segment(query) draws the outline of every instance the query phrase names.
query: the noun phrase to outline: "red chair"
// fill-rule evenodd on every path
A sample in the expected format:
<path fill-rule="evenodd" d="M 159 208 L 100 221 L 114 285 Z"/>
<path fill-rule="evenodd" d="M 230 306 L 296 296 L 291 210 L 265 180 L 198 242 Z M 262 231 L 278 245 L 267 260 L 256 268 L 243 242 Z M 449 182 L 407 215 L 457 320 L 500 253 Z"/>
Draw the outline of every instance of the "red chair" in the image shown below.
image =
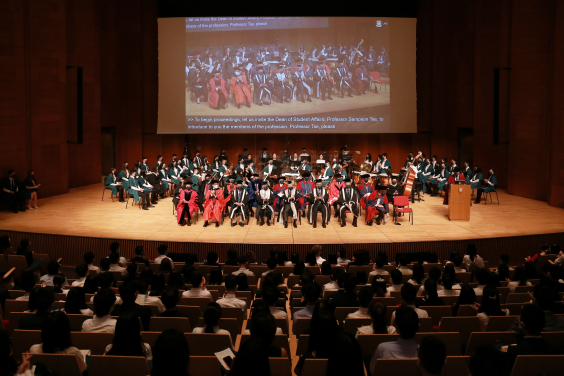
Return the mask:
<path fill-rule="evenodd" d="M 405 196 L 395 196 L 394 199 L 393 203 L 394 217 L 395 222 L 397 223 L 397 214 L 400 213 L 409 213 L 409 218 L 413 226 L 413 212 L 411 208 L 409 206 L 409 198 Z"/>
<path fill-rule="evenodd" d="M 383 83 L 385 87 L 385 91 L 387 91 L 387 82 L 383 80 L 380 79 L 380 72 L 376 71 L 372 71 L 374 72 L 370 72 L 371 79 L 371 84 L 377 85 L 375 84 L 380 84 L 380 89 L 381 91 L 381 86 Z"/>

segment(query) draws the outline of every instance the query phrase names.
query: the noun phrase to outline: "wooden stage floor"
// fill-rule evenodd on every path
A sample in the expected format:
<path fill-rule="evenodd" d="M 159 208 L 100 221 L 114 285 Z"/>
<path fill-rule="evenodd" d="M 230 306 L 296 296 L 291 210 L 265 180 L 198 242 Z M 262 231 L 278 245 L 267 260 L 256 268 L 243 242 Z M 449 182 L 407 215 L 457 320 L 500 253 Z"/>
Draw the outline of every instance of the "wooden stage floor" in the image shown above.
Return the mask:
<path fill-rule="evenodd" d="M 197 225 L 182 227 L 177 225 L 172 213 L 171 197 L 159 200 L 159 204 L 147 211 L 139 210 L 137 206 L 125 208 L 125 204 L 111 201 L 108 190 L 102 203 L 101 198 L 101 185 L 91 185 L 72 190 L 67 194 L 39 200 L 39 209 L 17 214 L 10 213 L 5 210 L 0 212 L 0 230 L 115 239 L 155 240 L 160 241 L 265 244 L 269 243 L 292 244 L 316 243 L 331 244 L 374 243 L 390 243 L 424 241 L 459 240 L 542 234 L 564 232 L 564 209 L 549 206 L 547 203 L 510 195 L 503 191 L 499 192 L 500 206 L 497 202 L 472 206 L 470 222 L 450 222 L 447 216 L 447 206 L 442 204 L 443 198 L 437 198 L 426 195 L 424 202 L 411 204 L 415 214 L 413 227 L 407 220 L 407 216 L 400 220 L 401 226 L 394 225 L 391 220 L 385 225 L 368 227 L 364 222 L 364 214 L 356 229 L 351 225 L 352 219 L 350 213 L 346 225 L 343 229 L 333 217 L 325 230 L 320 225 L 315 229 L 302 217 L 302 225 L 295 229 L 289 226 L 286 230 L 281 223 L 271 227 L 257 225 L 255 219 L 251 218 L 250 225 L 231 227 L 227 222 L 218 228 L 213 225 L 203 229 L 203 216 Z"/>

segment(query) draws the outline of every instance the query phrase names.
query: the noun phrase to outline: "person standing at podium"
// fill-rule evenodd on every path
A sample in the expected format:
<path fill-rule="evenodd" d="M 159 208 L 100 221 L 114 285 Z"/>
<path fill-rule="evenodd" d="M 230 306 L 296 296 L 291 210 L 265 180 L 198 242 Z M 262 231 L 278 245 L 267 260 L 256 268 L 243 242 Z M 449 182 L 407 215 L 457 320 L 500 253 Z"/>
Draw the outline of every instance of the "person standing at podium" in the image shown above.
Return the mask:
<path fill-rule="evenodd" d="M 445 194 L 444 197 L 443 205 L 448 205 L 448 199 L 450 187 L 450 185 L 457 183 L 462 184 L 464 184 L 460 182 L 466 182 L 464 174 L 460 172 L 460 168 L 457 166 L 455 166 L 452 173 L 450 174 L 444 187 Z"/>

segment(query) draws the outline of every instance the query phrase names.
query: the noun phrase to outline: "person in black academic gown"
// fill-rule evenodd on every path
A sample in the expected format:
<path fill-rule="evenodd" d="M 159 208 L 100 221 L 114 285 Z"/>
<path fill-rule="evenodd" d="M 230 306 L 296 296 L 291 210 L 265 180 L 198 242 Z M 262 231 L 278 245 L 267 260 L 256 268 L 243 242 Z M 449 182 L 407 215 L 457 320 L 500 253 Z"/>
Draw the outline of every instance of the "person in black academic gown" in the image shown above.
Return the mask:
<path fill-rule="evenodd" d="M 9 206 L 13 211 L 14 213 L 18 213 L 18 210 L 25 212 L 26 210 L 24 205 L 25 203 L 24 197 L 19 188 L 19 183 L 15 176 L 15 170 L 8 170 L 8 177 L 3 181 L 2 188 L 2 201 L 3 205 Z"/>

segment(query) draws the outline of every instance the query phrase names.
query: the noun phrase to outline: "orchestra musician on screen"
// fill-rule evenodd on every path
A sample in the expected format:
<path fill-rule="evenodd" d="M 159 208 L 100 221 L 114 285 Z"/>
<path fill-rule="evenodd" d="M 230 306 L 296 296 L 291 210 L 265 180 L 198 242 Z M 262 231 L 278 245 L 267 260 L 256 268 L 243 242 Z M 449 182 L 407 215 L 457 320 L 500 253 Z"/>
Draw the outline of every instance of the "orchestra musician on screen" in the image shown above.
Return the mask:
<path fill-rule="evenodd" d="M 372 73 L 376 71 L 386 75 L 389 70 L 389 59 L 384 47 L 378 56 L 372 45 L 365 49 L 362 42 L 358 45 L 332 47 L 330 43 L 312 47 L 312 51 L 307 51 L 302 45 L 296 50 L 289 50 L 290 46 L 258 46 L 256 53 L 242 45 L 235 49 L 225 46 L 218 48 L 206 47 L 203 54 L 190 47 L 186 61 L 186 87 L 190 94 L 191 102 L 201 103 L 206 101 L 211 108 L 219 110 L 227 108 L 231 94 L 238 109 L 243 104 L 249 108 L 252 101 L 260 106 L 264 104 L 269 105 L 273 99 L 282 104 L 294 101 L 311 102 L 313 98 L 324 100 L 333 100 L 332 93 L 342 98 L 357 95 L 364 95 L 370 92 L 379 93 L 377 85 L 373 85 Z"/>
<path fill-rule="evenodd" d="M 178 225 L 190 225 L 202 214 L 205 228 L 215 221 L 215 227 L 221 226 L 224 217 L 228 217 L 232 226 L 247 224 L 251 217 L 257 217 L 257 224 L 270 226 L 278 222 L 296 228 L 306 216 L 309 224 L 317 229 L 318 215 L 321 214 L 321 227 L 325 228 L 332 217 L 339 218 L 340 227 L 345 227 L 349 217 L 354 227 L 358 226 L 358 218 L 363 214 L 367 225 L 387 223 L 393 211 L 390 207 L 397 196 L 407 196 L 412 202 L 428 194 L 432 197 L 444 194 L 443 204 L 448 204 L 448 192 L 452 184 L 469 184 L 476 195 L 475 204 L 479 204 L 485 193 L 496 191 L 497 179 L 493 168 L 489 170 L 487 178 L 482 175 L 480 165 L 470 169 L 469 162 L 464 162 L 464 168 L 460 168 L 454 158 L 448 163 L 445 157 L 439 163 L 436 154 L 427 159 L 421 150 L 415 156 L 410 152 L 404 165 L 395 174 L 385 152 L 373 160 L 371 153 L 367 153 L 362 165 L 358 165 L 346 157 L 346 147 L 341 150 L 342 154 L 331 156 L 323 151 L 313 163 L 304 147 L 301 153 L 284 151 L 279 159 L 275 152 L 270 155 L 265 147 L 258 158 L 267 161 L 264 166 L 255 170 L 253 156 L 245 150 L 239 156 L 237 165 L 228 166 L 229 159 L 225 150 L 215 156 L 212 164 L 198 152 L 193 158 L 186 152 L 180 160 L 175 153 L 167 164 L 159 154 L 153 168 L 149 168 L 148 158 L 141 158 L 131 170 L 125 161 L 119 173 L 114 167 L 104 183 L 111 195 L 120 197 L 120 202 L 128 202 L 130 197 L 145 210 L 153 208 L 167 194 L 172 197 Z M 5 200 L 11 186 L 6 182 L 2 193 Z"/>

